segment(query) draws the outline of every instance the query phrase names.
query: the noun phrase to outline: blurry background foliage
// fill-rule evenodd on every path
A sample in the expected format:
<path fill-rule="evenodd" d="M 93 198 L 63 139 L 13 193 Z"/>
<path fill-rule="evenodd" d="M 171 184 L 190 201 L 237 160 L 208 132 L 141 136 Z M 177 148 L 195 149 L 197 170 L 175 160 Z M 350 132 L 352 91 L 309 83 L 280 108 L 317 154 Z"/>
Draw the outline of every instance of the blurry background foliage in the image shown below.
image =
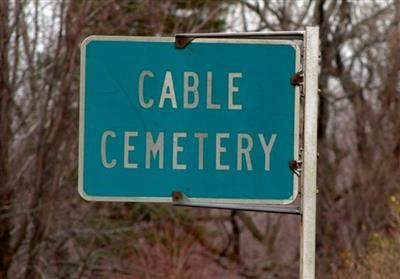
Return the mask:
<path fill-rule="evenodd" d="M 247 31 L 302 30 L 305 25 L 316 25 L 320 27 L 322 58 L 321 56 L 318 185 L 317 278 L 399 278 L 400 195 L 400 0 L 351 1 L 347 0 L 229 0 L 223 1 L 185 0 L 1 0 L 0 5 L 0 278 L 298 278 L 299 220 L 297 216 L 197 209 L 184 209 L 161 205 L 122 203 L 91 203 L 83 201 L 77 194 L 77 176 L 80 42 L 88 35 L 171 35 L 177 32 Z"/>

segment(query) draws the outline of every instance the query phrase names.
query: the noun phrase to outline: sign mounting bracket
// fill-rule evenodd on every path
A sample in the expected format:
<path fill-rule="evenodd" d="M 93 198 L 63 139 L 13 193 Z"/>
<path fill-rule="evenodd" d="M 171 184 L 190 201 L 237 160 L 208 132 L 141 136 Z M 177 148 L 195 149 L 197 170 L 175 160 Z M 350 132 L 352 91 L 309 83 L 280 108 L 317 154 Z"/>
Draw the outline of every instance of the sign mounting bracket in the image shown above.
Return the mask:
<path fill-rule="evenodd" d="M 194 39 L 258 39 L 281 40 L 293 40 L 304 41 L 306 31 L 278 31 L 276 32 L 254 32 L 212 33 L 179 33 L 175 35 L 175 49 L 185 49 Z M 278 213 L 287 214 L 302 215 L 301 205 L 276 205 L 270 204 L 250 205 L 246 205 L 230 203 L 211 203 L 213 204 L 193 200 L 185 195 L 183 192 L 172 192 L 172 204 L 176 206 L 197 207 L 206 208 L 231 209 L 238 210 L 244 210 L 260 212 Z M 301 166 L 302 162 L 299 160 L 289 161 L 289 167 L 299 178 L 301 174 Z M 290 81 L 292 85 L 297 86 L 302 85 L 304 75 L 302 70 L 291 77 Z"/>
<path fill-rule="evenodd" d="M 246 205 L 242 204 L 224 203 L 212 203 L 197 201 L 193 201 L 182 192 L 172 192 L 172 204 L 175 206 L 191 207 L 210 208 L 215 209 L 238 210 L 243 210 L 257 212 L 263 212 L 276 213 L 297 215 L 301 215 L 301 209 L 299 205 L 266 205 L 258 204 L 252 205 L 248 204 Z"/>
<path fill-rule="evenodd" d="M 303 31 L 280 31 L 276 32 L 250 32 L 242 33 L 244 32 L 221 33 L 179 33 L 175 35 L 175 47 L 178 49 L 183 49 L 195 39 L 198 38 L 214 38 L 219 39 L 217 38 L 232 39 L 259 39 L 282 40 L 304 40 L 304 36 L 305 32 Z"/>

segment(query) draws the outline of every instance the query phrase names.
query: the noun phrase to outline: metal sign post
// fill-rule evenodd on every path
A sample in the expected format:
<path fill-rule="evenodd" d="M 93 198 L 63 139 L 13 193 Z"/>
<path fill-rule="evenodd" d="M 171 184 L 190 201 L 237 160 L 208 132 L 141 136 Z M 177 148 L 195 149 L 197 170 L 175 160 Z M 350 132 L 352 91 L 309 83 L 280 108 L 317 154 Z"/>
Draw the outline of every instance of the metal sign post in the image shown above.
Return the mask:
<path fill-rule="evenodd" d="M 319 63 L 319 27 L 306 27 L 306 32 L 288 32 L 258 33 L 230 34 L 181 34 L 177 35 L 177 47 L 184 47 L 195 38 L 217 37 L 236 38 L 240 37 L 245 38 L 257 38 L 280 39 L 303 40 L 304 51 L 303 70 L 303 79 L 304 81 L 303 92 L 305 96 L 304 112 L 303 151 L 301 173 L 301 201 L 300 208 L 301 220 L 300 243 L 300 279 L 315 279 L 315 250 L 316 228 L 316 200 L 317 188 L 316 184 L 317 166 L 317 130 L 318 108 L 318 85 Z M 233 206 L 225 205 L 217 208 L 228 209 L 238 209 L 269 212 L 280 213 L 287 213 L 296 214 L 296 209 L 289 205 L 276 208 L 267 205 L 258 209 L 250 208 L 240 208 Z M 210 207 L 204 205 L 187 202 L 187 198 L 178 196 L 174 201 L 175 205 L 191 206 Z"/>
<path fill-rule="evenodd" d="M 317 130 L 318 108 L 318 84 L 319 62 L 319 27 L 306 27 L 304 46 L 305 44 L 304 67 L 304 92 L 305 96 L 304 119 L 304 142 L 301 204 L 302 209 L 301 222 L 300 253 L 300 279 L 311 279 L 315 278 L 315 250 L 316 228 L 316 200 L 317 188 L 316 184 L 317 170 Z"/>

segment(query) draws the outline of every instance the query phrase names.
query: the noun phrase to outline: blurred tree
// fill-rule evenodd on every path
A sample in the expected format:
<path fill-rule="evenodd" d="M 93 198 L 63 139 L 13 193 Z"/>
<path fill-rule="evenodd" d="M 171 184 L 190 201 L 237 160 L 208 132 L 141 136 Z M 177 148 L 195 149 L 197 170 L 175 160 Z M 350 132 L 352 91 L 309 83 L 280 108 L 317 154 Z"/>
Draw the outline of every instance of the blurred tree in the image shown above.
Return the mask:
<path fill-rule="evenodd" d="M 82 239 L 82 229 L 99 229 L 107 225 L 104 221 L 88 224 L 96 216 L 107 216 L 108 212 L 116 214 L 115 218 L 122 218 L 123 206 L 98 205 L 86 204 L 76 195 L 77 171 L 79 65 L 79 46 L 84 37 L 92 34 L 115 35 L 164 35 L 176 32 L 209 30 L 218 31 L 224 28 L 224 16 L 227 11 L 227 4 L 223 1 L 218 2 L 205 0 L 127 1 L 106 0 L 100 1 L 12 1 L 0 1 L 0 44 L 1 48 L 0 101 L 1 108 L 0 121 L 0 199 L 1 203 L 0 214 L 0 278 L 13 277 L 23 277 L 28 278 L 66 276 L 82 276 L 96 269 L 89 266 L 88 259 L 95 249 L 99 249 L 102 245 L 91 240 L 98 241 L 98 232 L 94 231 Z"/>

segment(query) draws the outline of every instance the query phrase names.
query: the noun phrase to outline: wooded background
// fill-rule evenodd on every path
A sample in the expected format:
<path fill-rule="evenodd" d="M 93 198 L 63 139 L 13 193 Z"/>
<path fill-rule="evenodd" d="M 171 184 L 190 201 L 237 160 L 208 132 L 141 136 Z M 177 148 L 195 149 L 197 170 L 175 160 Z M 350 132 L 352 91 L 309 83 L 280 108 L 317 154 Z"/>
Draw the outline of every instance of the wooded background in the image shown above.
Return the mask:
<path fill-rule="evenodd" d="M 322 52 L 320 82 L 319 150 L 320 156 L 318 161 L 317 278 L 400 278 L 400 0 L 312 0 L 308 1 L 228 0 L 221 1 L 203 0 L 97 0 L 0 0 L 0 278 L 298 278 L 299 244 L 299 216 L 198 209 L 187 209 L 148 204 L 120 203 L 89 203 L 79 197 L 77 190 L 80 43 L 88 35 L 121 35 L 170 36 L 177 32 L 252 31 L 302 30 L 307 25 L 319 25 Z"/>

